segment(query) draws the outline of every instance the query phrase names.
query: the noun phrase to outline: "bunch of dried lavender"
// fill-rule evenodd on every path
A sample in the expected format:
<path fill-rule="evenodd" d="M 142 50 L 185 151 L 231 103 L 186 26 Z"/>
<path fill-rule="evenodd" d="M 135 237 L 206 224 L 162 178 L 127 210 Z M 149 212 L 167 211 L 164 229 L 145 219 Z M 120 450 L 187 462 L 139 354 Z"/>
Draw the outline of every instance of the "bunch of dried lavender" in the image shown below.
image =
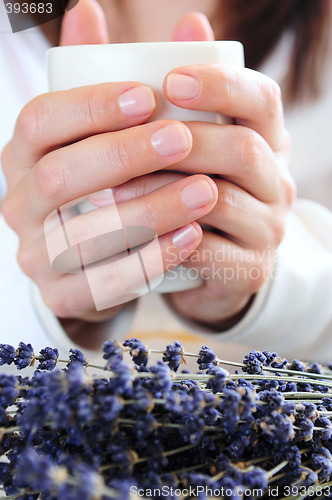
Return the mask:
<path fill-rule="evenodd" d="M 126 340 L 122 346 L 116 342 L 106 342 L 103 347 L 105 367 L 91 366 L 79 350 L 70 350 L 69 360 L 60 360 L 57 350 L 48 347 L 35 354 L 31 345 L 21 342 L 17 349 L 7 344 L 0 344 L 0 364 L 15 364 L 19 370 L 39 363 L 32 378 L 0 374 L 0 482 L 7 498 L 62 500 L 125 499 L 137 496 L 172 498 L 206 498 L 214 495 L 226 498 L 246 498 L 269 497 L 273 490 L 278 498 L 296 499 L 329 497 L 332 471 L 332 376 L 329 367 L 281 359 L 275 353 L 251 351 L 241 365 L 220 359 L 205 345 L 198 354 L 186 353 L 179 342 L 167 346 L 164 351 L 149 350 L 139 339 Z M 200 372 L 193 374 L 179 368 L 187 357 L 196 357 Z M 151 352 L 162 355 L 162 360 L 153 365 L 149 363 Z M 229 364 L 239 369 L 232 375 L 224 368 Z M 90 375 L 90 368 L 100 368 L 100 376 Z M 123 360 L 124 352 L 130 352 L 132 364 Z M 56 368 L 60 362 L 66 364 L 62 370 Z"/>

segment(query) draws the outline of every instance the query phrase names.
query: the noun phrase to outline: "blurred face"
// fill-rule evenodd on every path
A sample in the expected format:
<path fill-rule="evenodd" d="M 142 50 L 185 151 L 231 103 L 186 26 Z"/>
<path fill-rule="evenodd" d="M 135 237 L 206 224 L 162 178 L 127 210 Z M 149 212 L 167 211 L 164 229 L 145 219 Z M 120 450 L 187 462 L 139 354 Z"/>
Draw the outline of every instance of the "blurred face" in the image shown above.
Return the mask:
<path fill-rule="evenodd" d="M 122 42 L 168 41 L 172 39 L 172 35 L 174 27 L 184 14 L 194 11 L 204 13 L 210 20 L 217 5 L 222 0 L 98 0 L 103 8 L 107 19 L 110 41 L 111 43 Z"/>

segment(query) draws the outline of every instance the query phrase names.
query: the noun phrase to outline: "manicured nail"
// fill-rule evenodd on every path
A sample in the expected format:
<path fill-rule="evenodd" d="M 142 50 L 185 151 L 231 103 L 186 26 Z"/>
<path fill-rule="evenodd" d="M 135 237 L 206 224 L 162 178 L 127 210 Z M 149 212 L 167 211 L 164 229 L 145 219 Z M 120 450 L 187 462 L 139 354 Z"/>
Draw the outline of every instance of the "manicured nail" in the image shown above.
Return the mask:
<path fill-rule="evenodd" d="M 182 191 L 181 197 L 184 204 L 188 209 L 196 209 L 202 207 L 211 203 L 215 200 L 215 196 L 213 191 L 209 183 L 203 179 L 200 179 L 186 186 Z"/>
<path fill-rule="evenodd" d="M 177 124 L 168 125 L 160 129 L 153 133 L 151 140 L 152 145 L 158 154 L 162 156 L 166 156 L 187 151 L 190 147 L 190 143 L 189 138 L 183 125 L 177 123 Z"/>
<path fill-rule="evenodd" d="M 173 99 L 186 100 L 195 98 L 198 94 L 200 89 L 200 84 L 198 80 L 188 75 L 178 74 L 172 74 L 167 77 L 166 87 L 167 91 L 169 97 Z"/>
<path fill-rule="evenodd" d="M 172 240 L 175 246 L 179 248 L 184 248 L 190 246 L 199 238 L 199 234 L 198 232 L 192 224 L 183 227 L 174 232 L 173 235 Z"/>
<path fill-rule="evenodd" d="M 129 90 L 120 95 L 119 100 L 119 104 L 123 113 L 127 116 L 141 116 L 152 113 L 155 107 L 155 97 L 151 88 L 144 86 L 136 87 Z"/>
<path fill-rule="evenodd" d="M 109 188 L 90 194 L 88 197 L 88 201 L 93 204 L 99 207 L 114 205 L 115 203 L 113 192 L 113 188 Z"/>

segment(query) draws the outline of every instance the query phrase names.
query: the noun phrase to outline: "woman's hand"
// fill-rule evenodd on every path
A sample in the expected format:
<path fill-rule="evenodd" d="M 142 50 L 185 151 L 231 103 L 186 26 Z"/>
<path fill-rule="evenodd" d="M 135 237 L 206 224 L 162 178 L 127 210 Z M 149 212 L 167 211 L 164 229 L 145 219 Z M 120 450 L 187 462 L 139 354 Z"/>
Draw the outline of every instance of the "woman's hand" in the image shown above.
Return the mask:
<path fill-rule="evenodd" d="M 185 265 L 192 269 L 191 276 L 199 275 L 204 278 L 204 284 L 198 288 L 171 294 L 170 299 L 174 307 L 184 316 L 220 330 L 228 328 L 238 321 L 246 311 L 251 299 L 271 274 L 275 252 L 283 237 L 287 213 L 295 197 L 295 187 L 287 168 L 290 145 L 289 137 L 284 127 L 280 90 L 276 83 L 262 74 L 248 69 L 207 65 L 178 68 L 170 73 L 165 81 L 164 92 L 171 102 L 180 107 L 198 110 L 215 111 L 233 118 L 233 124 L 221 125 L 198 122 L 187 123 L 193 137 L 193 147 L 191 153 L 176 165 L 176 170 L 185 174 L 212 174 L 219 191 L 218 201 L 214 209 L 198 220 L 205 228 L 209 226 L 213 230 L 204 230 L 202 242 L 186 261 Z M 146 176 L 143 180 L 136 180 L 116 190 L 114 198 L 122 200 L 149 192 L 161 185 L 179 178 L 179 173 Z"/>
<path fill-rule="evenodd" d="M 120 242 L 116 249 L 105 248 L 105 239 L 99 237 L 119 229 L 119 217 L 122 227 L 144 226 L 152 229 L 159 238 L 159 247 L 152 250 L 143 245 L 142 254 L 151 262 L 149 279 L 185 260 L 201 241 L 202 233 L 199 225 L 195 221 L 208 213 L 217 201 L 217 190 L 213 181 L 205 175 L 184 178 L 153 191 L 138 199 L 103 208 L 63 221 L 70 247 L 89 241 L 83 256 L 86 270 L 103 259 L 104 268 L 94 274 L 94 285 L 103 303 L 98 312 L 85 274 L 79 273 L 67 274 L 51 268 L 49 256 L 52 242 L 56 246 L 62 234 L 61 227 L 49 228 L 50 214 L 65 213 L 64 208 L 73 201 L 94 192 L 122 184 L 135 177 L 175 165 L 188 155 L 193 144 L 190 130 L 180 122 L 168 120 L 145 123 L 155 109 L 155 96 L 149 87 L 131 82 L 103 84 L 47 94 L 38 97 L 25 106 L 18 119 L 13 137 L 3 151 L 2 162 L 8 185 L 8 192 L 2 206 L 4 217 L 20 238 L 18 260 L 24 272 L 36 282 L 47 305 L 61 318 L 75 318 L 87 321 L 100 321 L 112 316 L 121 302 L 121 296 L 142 285 L 141 277 L 130 273 L 130 260 L 107 261 L 113 254 L 127 249 L 127 241 Z M 143 244 L 151 237 L 138 230 L 131 245 Z M 172 245 L 177 249 L 176 262 L 170 262 L 167 249 Z M 66 271 L 75 270 L 69 259 Z M 48 223 L 45 243 L 44 220 Z M 162 255 L 162 270 L 159 266 L 160 261 L 158 252 Z"/>

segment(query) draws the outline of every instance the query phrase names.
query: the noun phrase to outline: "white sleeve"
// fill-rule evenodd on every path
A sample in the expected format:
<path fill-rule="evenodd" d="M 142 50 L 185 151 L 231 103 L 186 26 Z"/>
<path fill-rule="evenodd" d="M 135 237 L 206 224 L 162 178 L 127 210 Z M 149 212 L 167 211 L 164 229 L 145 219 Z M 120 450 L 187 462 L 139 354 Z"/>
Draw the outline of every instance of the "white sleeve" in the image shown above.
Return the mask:
<path fill-rule="evenodd" d="M 93 364 L 102 363 L 102 356 L 101 349 L 95 350 L 88 350 L 76 345 L 66 334 L 57 318 L 44 303 L 36 286 L 22 271 L 17 263 L 16 256 L 18 245 L 18 237 L 8 226 L 0 212 L 0 240 L 1 244 L 0 273 L 0 304 L 1 326 L 0 342 L 17 346 L 20 341 L 31 343 L 36 352 L 47 346 L 58 348 L 61 357 L 68 357 L 68 349 L 73 348 L 79 348 Z M 135 305 L 131 303 L 126 306 L 113 318 L 104 324 L 105 340 L 113 338 L 120 340 L 128 333 L 133 319 Z"/>
<path fill-rule="evenodd" d="M 199 327 L 193 322 L 185 321 L 186 326 L 196 333 L 215 341 L 244 343 L 250 348 L 275 351 L 284 357 L 325 362 L 332 361 L 332 213 L 323 206 L 308 200 L 297 200 L 287 220 L 285 237 L 278 250 L 274 269 L 269 279 L 257 294 L 250 309 L 240 322 L 227 331 L 220 333 L 213 333 L 211 329 Z"/>

